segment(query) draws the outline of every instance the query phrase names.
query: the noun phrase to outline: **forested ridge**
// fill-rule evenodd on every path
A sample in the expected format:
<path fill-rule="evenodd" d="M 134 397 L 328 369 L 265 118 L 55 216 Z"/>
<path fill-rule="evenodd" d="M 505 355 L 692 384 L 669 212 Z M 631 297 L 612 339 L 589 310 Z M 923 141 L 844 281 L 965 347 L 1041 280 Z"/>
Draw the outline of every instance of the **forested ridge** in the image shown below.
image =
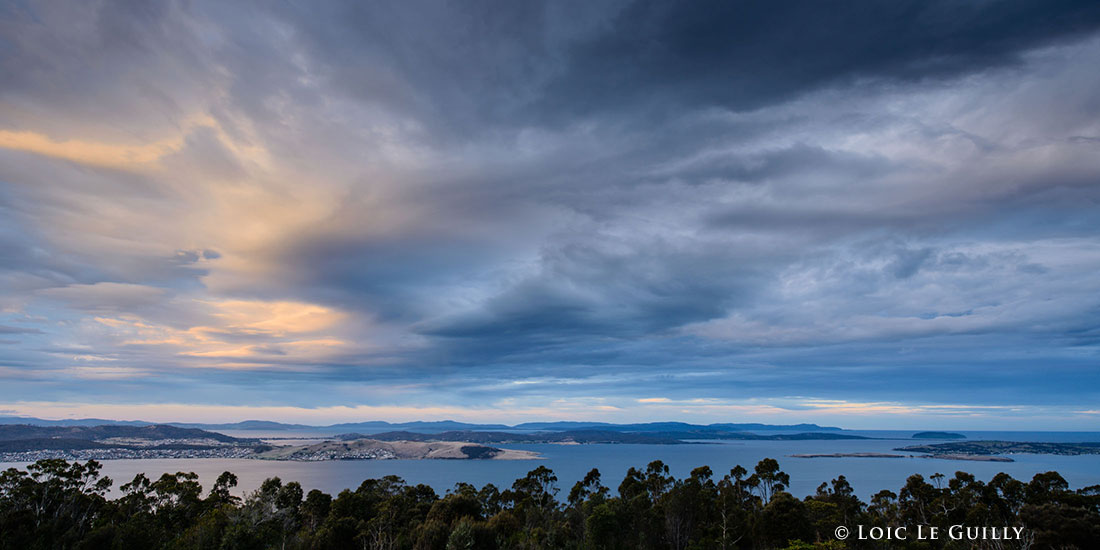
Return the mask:
<path fill-rule="evenodd" d="M 658 460 L 641 469 L 631 469 L 615 488 L 606 487 L 595 468 L 572 486 L 561 486 L 551 470 L 540 466 L 505 489 L 460 483 L 442 496 L 426 485 L 409 485 L 396 476 L 365 480 L 358 488 L 331 495 L 272 477 L 243 499 L 232 494 L 238 479 L 230 472 L 223 473 L 206 493 L 194 473 L 165 474 L 154 480 L 141 474 L 120 486 L 120 497 L 106 498 L 114 481 L 100 475 L 101 464 L 50 459 L 0 473 L 0 549 L 368 549 L 372 550 L 543 549 L 610 549 L 673 550 L 702 549 L 983 548 L 1095 548 L 1100 538 L 1100 485 L 1075 490 L 1056 472 L 1044 472 L 1025 482 L 1000 473 L 986 483 L 962 471 L 952 477 L 912 475 L 897 492 L 884 489 L 863 503 L 843 476 L 821 484 L 815 493 L 801 500 L 786 491 L 790 481 L 775 459 L 763 459 L 751 472 L 739 466 L 718 474 L 706 465 L 695 469 L 685 478 L 677 478 Z M 987 541 L 978 546 L 968 541 L 884 541 L 835 540 L 836 526 L 938 526 L 944 530 L 957 525 L 998 527 L 1022 526 L 1027 530 L 1025 540 Z"/>

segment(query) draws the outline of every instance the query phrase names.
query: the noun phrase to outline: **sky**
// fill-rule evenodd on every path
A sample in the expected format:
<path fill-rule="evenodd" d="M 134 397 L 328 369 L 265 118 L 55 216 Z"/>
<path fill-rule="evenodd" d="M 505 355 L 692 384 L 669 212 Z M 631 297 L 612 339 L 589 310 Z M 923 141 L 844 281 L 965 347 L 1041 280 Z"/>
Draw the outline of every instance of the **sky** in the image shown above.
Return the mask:
<path fill-rule="evenodd" d="M 510 423 L 547 420 L 815 423 L 855 428 L 1100 430 L 1100 4 L 1088 1 L 711 2 L 586 2 L 22 1 L 0 0 L 0 415 L 213 422 L 261 419 L 317 424 L 365 420 L 457 420 Z"/>

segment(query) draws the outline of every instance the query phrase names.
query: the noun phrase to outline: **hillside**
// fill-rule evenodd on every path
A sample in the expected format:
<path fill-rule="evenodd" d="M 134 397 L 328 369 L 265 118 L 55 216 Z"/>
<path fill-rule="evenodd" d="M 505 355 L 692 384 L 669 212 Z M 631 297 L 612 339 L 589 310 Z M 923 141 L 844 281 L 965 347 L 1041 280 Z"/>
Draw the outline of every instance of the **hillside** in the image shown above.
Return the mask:
<path fill-rule="evenodd" d="M 14 424 L 16 425 L 0 425 L 0 441 L 28 440 L 33 439 L 63 439 L 100 441 L 112 439 L 127 439 L 152 441 L 165 440 L 208 440 L 219 443 L 228 444 L 244 443 L 249 441 L 218 433 L 195 428 L 184 428 L 167 425 L 148 425 L 144 426 L 122 425 L 78 426 L 39 426 Z"/>
<path fill-rule="evenodd" d="M 357 439 L 345 441 L 327 441 L 311 445 L 279 447 L 256 455 L 253 458 L 275 460 L 310 461 L 384 459 L 521 459 L 538 457 L 535 453 L 501 449 L 459 441 L 420 442 L 416 441 L 382 441 L 375 439 Z"/>

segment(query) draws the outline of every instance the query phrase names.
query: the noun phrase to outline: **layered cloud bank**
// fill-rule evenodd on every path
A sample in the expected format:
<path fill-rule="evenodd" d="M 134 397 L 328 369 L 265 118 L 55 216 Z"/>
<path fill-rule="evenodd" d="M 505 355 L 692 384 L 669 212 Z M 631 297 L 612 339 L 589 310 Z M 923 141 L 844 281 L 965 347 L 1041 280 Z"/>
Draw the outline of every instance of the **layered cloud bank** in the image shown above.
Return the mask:
<path fill-rule="evenodd" d="M 1100 6 L 1090 2 L 889 3 L 870 6 L 810 2 L 760 8 L 729 3 L 432 3 L 294 5 L 202 2 L 6 3 L 0 30 L 0 407 L 19 414 L 144 417 L 222 414 L 229 419 L 266 415 L 288 420 L 439 416 L 483 420 L 543 418 L 820 420 L 854 426 L 1097 427 L 1100 382 Z"/>

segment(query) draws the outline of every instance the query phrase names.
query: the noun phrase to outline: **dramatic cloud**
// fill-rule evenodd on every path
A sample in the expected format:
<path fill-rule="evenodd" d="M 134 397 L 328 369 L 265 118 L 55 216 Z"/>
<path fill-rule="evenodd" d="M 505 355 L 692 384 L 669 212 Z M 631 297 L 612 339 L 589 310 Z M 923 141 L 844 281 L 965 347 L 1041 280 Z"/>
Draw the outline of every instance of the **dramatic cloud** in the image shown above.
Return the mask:
<path fill-rule="evenodd" d="M 1100 7 L 1094 2 L 808 2 L 774 4 L 621 2 L 320 4 L 192 2 L 4 3 L 0 25 L 0 367 L 2 408 L 22 414 L 167 418 L 265 416 L 307 421 L 430 416 L 499 421 L 561 418 L 819 421 L 858 427 L 1096 427 L 1100 372 Z"/>

